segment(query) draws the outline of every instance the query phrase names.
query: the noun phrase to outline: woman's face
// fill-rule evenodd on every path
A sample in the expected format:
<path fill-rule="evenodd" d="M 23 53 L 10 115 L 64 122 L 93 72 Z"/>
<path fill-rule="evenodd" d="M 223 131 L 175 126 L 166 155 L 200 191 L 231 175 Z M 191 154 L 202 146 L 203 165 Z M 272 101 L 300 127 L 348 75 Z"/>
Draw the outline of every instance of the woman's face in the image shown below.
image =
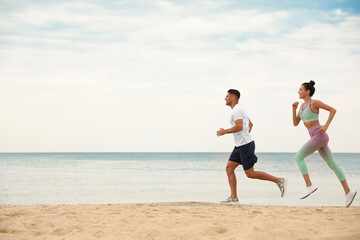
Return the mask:
<path fill-rule="evenodd" d="M 310 94 L 310 90 L 306 90 L 304 86 L 302 85 L 301 84 L 299 91 L 298 90 L 299 98 L 302 99 L 303 99 Z"/>

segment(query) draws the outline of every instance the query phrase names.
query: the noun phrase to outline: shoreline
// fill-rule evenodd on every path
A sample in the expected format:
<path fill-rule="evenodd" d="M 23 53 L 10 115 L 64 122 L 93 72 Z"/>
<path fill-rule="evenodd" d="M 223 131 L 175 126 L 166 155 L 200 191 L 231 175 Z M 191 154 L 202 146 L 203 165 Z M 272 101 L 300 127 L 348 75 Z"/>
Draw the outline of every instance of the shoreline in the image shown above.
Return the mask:
<path fill-rule="evenodd" d="M 184 201 L 174 202 L 168 201 L 170 202 L 140 202 L 118 203 L 76 203 L 72 204 L 68 203 L 48 204 L 0 204 L 0 209 L 3 207 L 39 207 L 44 206 L 48 207 L 63 206 L 125 206 L 140 205 L 138 206 L 147 205 L 161 205 L 183 206 L 210 205 L 232 206 L 237 207 L 263 207 L 268 208 L 266 207 L 277 208 L 293 208 L 291 207 L 298 208 L 342 208 L 346 209 L 347 208 L 345 206 L 335 205 L 312 205 L 306 206 L 284 205 L 263 205 L 251 204 L 231 203 L 227 203 L 229 204 L 217 202 L 193 201 Z M 351 205 L 347 209 L 352 208 L 360 208 L 360 206 L 355 206 Z"/>
<path fill-rule="evenodd" d="M 184 205 L 219 205 L 226 206 L 261 207 L 279 207 L 279 208 L 283 207 L 287 208 L 289 207 L 304 208 L 315 208 L 319 207 L 332 208 L 347 208 L 342 205 L 285 205 L 281 205 L 273 204 L 275 205 L 267 204 L 250 204 L 246 203 L 242 204 L 241 201 L 234 203 L 222 203 L 219 201 L 197 201 L 199 200 L 188 201 L 162 201 L 128 202 L 120 202 L 116 203 L 112 202 L 106 203 L 80 203 L 42 203 L 22 204 L 0 203 L 0 207 L 27 207 L 50 206 L 83 206 L 87 205 L 98 206 L 104 206 L 111 205 L 115 206 L 132 205 L 179 205 L 183 206 Z M 360 207 L 353 202 L 349 208 L 360 208 Z"/>
<path fill-rule="evenodd" d="M 248 239 L 252 240 L 273 239 L 360 239 L 360 207 L 351 207 L 347 208 L 338 206 L 331 207 L 327 206 L 320 207 L 316 206 L 275 206 L 237 205 L 203 202 L 159 202 L 155 203 L 92 204 L 35 205 L 0 205 L 0 239 L 125 239 Z"/>

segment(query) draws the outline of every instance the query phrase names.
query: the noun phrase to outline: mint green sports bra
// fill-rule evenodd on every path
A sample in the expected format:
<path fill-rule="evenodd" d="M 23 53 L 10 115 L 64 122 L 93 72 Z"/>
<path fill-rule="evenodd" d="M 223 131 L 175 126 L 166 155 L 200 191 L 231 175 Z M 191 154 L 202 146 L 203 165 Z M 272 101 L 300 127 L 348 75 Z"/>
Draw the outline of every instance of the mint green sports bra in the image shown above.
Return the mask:
<path fill-rule="evenodd" d="M 304 122 L 308 122 L 318 120 L 319 113 L 314 113 L 311 109 L 311 99 L 307 105 L 304 110 L 300 106 L 299 116 L 303 121 Z"/>

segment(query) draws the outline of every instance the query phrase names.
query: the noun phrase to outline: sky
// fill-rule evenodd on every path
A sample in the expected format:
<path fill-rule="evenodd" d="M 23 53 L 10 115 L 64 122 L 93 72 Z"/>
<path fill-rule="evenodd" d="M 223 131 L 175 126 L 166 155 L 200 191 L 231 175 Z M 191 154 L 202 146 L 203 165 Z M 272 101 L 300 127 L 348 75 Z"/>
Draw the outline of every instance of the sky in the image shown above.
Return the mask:
<path fill-rule="evenodd" d="M 246 1 L 212 1 L 208 0 L 176 1 L 101 1 L 97 0 L 79 1 L 66 1 L 40 0 L 24 1 L 0 0 L 0 152 L 230 152 L 234 146 L 233 135 L 217 137 L 215 132 L 220 128 L 229 128 L 230 108 L 224 104 L 227 89 L 234 88 L 241 92 L 241 102 L 254 125 L 252 133 L 258 152 L 296 152 L 310 137 L 302 123 L 295 128 L 292 123 L 292 103 L 299 100 L 297 92 L 302 83 L 314 79 L 316 91 L 313 97 L 337 109 L 336 115 L 328 130 L 330 138 L 329 145 L 333 152 L 360 152 L 360 96 L 360 2 L 341 0 L 297 1 L 264 0 Z M 320 121 L 323 125 L 329 116 L 325 110 L 320 112 Z"/>

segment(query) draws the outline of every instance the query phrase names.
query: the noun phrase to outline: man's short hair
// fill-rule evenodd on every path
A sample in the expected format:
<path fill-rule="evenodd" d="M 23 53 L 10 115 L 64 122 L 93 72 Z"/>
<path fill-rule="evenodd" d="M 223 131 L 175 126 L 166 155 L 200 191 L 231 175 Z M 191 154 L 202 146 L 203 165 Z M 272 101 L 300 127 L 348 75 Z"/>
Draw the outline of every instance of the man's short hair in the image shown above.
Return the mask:
<path fill-rule="evenodd" d="M 230 89 L 229 88 L 228 93 L 236 96 L 238 100 L 239 98 L 240 100 L 240 92 L 238 90 L 234 89 Z"/>

